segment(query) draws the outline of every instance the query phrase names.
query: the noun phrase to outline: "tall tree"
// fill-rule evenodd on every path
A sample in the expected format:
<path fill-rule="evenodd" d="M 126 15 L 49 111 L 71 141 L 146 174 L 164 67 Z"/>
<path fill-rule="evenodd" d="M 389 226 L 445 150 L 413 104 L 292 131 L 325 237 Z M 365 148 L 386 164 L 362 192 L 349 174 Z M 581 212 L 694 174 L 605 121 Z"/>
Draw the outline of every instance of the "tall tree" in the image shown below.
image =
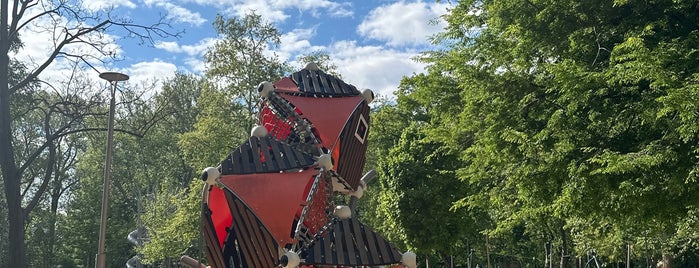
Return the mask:
<path fill-rule="evenodd" d="M 10 107 L 18 101 L 18 96 L 29 93 L 29 85 L 37 80 L 40 74 L 58 58 L 82 62 L 112 56 L 109 40 L 99 37 L 110 30 L 122 30 L 143 41 L 149 41 L 154 36 L 173 36 L 163 21 L 147 26 L 141 26 L 125 20 L 113 20 L 110 14 L 93 13 L 81 8 L 81 1 L 46 1 L 0 0 L 0 81 L 7 81 L 0 84 L 0 152 L 0 159 L 5 197 L 7 204 L 9 248 L 7 252 L 10 267 L 26 267 L 24 239 L 25 235 L 24 223 L 36 202 L 43 194 L 46 188 L 39 188 L 31 197 L 22 195 L 22 178 L 28 167 L 32 165 L 37 156 L 50 152 L 57 139 L 79 130 L 76 119 L 65 125 L 51 126 L 49 131 L 38 141 L 40 145 L 24 159 L 17 156 L 21 150 L 12 143 L 15 133 L 17 115 Z M 33 31 L 45 33 L 52 37 L 54 46 L 47 56 L 27 68 L 28 72 L 17 79 L 9 79 L 13 66 L 11 58 L 13 40 L 17 40 L 22 32 L 33 27 Z M 86 44 L 94 49 L 84 54 L 78 50 L 68 51 L 68 48 L 77 44 Z M 55 24 L 48 27 L 36 27 L 35 23 L 44 19 Z M 50 165 L 46 165 L 46 174 L 51 174 Z M 23 207 L 23 200 L 30 200 L 27 207 Z"/>
<path fill-rule="evenodd" d="M 206 75 L 223 86 L 224 90 L 229 96 L 231 105 L 240 106 L 232 117 L 241 120 L 243 129 L 251 129 L 257 119 L 253 116 L 256 111 L 259 96 L 255 88 L 263 81 L 274 81 L 282 77 L 289 68 L 287 64 L 281 61 L 273 50 L 279 46 L 281 34 L 270 22 L 266 22 L 262 17 L 254 12 L 251 12 L 242 17 L 235 17 L 228 19 L 218 15 L 213 24 L 214 28 L 221 38 L 205 55 L 207 67 Z"/>
<path fill-rule="evenodd" d="M 567 266 L 572 244 L 578 257 L 592 247 L 613 259 L 621 257 L 620 247 L 626 243 L 642 245 L 650 250 L 660 252 L 669 260 L 676 254 L 683 254 L 696 235 L 686 229 L 695 225 L 696 203 L 699 193 L 693 185 L 696 181 L 696 136 L 697 132 L 695 96 L 699 55 L 695 51 L 698 40 L 697 2 L 691 1 L 639 2 L 635 1 L 511 1 L 460 1 L 445 18 L 450 24 L 441 36 L 444 50 L 424 55 L 432 67 L 429 73 L 457 79 L 463 106 L 458 119 L 459 128 L 473 136 L 473 142 L 462 152 L 466 165 L 458 173 L 464 182 L 479 190 L 478 194 L 465 197 L 459 206 L 479 206 L 487 208 L 496 225 L 488 233 L 505 234 L 523 225 L 529 235 L 543 236 L 555 243 L 562 267 Z"/>

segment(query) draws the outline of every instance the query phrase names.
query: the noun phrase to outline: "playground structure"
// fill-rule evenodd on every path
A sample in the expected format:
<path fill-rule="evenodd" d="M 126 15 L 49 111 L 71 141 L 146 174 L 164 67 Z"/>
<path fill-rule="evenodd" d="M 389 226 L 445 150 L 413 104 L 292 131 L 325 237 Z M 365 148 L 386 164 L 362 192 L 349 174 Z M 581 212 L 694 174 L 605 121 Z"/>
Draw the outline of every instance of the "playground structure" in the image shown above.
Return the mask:
<path fill-rule="evenodd" d="M 217 166 L 204 169 L 202 176 L 204 182 L 202 213 L 202 232 L 205 242 L 208 265 L 216 268 L 327 267 L 416 267 L 415 253 L 403 253 L 355 217 L 357 203 L 375 173 L 371 171 L 363 175 L 369 127 L 369 103 L 375 98 L 371 90 L 358 91 L 356 87 L 324 72 L 311 63 L 301 70 L 273 83 L 263 82 L 259 87 L 258 125 L 251 130 L 250 138 L 232 152 Z"/>

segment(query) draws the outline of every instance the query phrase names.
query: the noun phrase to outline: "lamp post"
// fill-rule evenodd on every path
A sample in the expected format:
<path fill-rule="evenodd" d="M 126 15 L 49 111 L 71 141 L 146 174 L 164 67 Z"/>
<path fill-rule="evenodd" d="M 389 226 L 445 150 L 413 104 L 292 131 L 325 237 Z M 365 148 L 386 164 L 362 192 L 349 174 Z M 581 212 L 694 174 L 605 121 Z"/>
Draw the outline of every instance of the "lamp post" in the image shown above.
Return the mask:
<path fill-rule="evenodd" d="M 104 268 L 106 264 L 106 256 L 105 247 L 106 229 L 108 205 L 110 183 L 111 179 L 111 173 L 112 151 L 114 123 L 115 105 L 115 96 L 117 88 L 117 82 L 128 80 L 129 76 L 125 74 L 116 72 L 105 72 L 100 73 L 99 77 L 110 82 L 110 96 L 111 94 L 109 109 L 108 129 L 105 161 L 104 174 L 104 180 L 102 201 L 101 214 L 100 230 L 98 246 L 98 252 L 96 256 L 96 268 Z"/>

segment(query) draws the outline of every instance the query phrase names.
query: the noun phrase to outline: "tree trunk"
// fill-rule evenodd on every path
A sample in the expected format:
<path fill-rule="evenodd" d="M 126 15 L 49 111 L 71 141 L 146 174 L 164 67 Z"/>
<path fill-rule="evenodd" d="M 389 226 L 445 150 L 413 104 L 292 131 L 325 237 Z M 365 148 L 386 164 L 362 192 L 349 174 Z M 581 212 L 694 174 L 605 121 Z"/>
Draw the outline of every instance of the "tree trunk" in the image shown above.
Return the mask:
<path fill-rule="evenodd" d="M 562 244 L 561 247 L 561 251 L 560 268 L 564 268 L 568 267 L 568 261 L 569 255 L 568 257 L 567 240 L 567 236 L 565 230 L 562 228 L 560 228 Z"/>
<path fill-rule="evenodd" d="M 4 190 L 7 204 L 8 222 L 8 267 L 17 267 L 21 268 L 26 267 L 24 238 L 25 234 L 24 229 L 24 212 L 22 211 L 20 193 L 20 174 L 18 174 L 12 144 L 12 134 L 10 109 L 9 74 L 9 49 L 11 41 L 9 37 L 9 0 L 1 0 L 0 3 L 0 117 L 0 168 L 2 172 L 4 183 Z"/>
<path fill-rule="evenodd" d="M 662 256 L 662 268 L 672 268 L 673 257 L 671 254 L 665 253 Z"/>
<path fill-rule="evenodd" d="M 490 254 L 489 245 L 489 237 L 487 233 L 485 238 L 486 240 L 486 250 L 487 266 L 485 267 L 490 268 L 491 268 Z"/>

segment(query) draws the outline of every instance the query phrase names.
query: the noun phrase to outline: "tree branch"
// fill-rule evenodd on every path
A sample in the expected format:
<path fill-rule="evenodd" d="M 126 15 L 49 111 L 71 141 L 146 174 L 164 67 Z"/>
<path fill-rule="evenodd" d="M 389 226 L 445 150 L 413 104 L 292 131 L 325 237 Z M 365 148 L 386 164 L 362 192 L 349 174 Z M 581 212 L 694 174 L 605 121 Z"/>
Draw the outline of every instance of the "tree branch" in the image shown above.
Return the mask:
<path fill-rule="evenodd" d="M 34 70 L 28 75 L 22 81 L 15 85 L 10 88 L 10 94 L 12 94 L 19 89 L 24 87 L 37 78 L 39 74 L 43 72 L 54 60 L 61 52 L 62 48 L 67 45 L 71 43 L 79 37 L 102 28 L 111 22 L 109 20 L 105 20 L 99 24 L 90 28 L 86 28 L 80 31 L 74 35 L 67 35 L 58 45 L 49 57 L 38 68 Z"/>
<path fill-rule="evenodd" d="M 17 174 L 22 174 L 29 166 L 33 161 L 35 159 L 41 154 L 42 151 L 48 147 L 50 143 L 59 138 L 72 134 L 84 132 L 99 131 L 107 131 L 107 128 L 84 128 L 80 129 L 67 131 L 53 135 L 39 147 L 29 156 L 25 162 L 18 170 Z M 114 131 L 123 133 L 131 135 L 140 138 L 144 136 L 140 133 L 122 129 L 114 129 Z M 61 129 L 68 129 L 65 127 Z"/>

